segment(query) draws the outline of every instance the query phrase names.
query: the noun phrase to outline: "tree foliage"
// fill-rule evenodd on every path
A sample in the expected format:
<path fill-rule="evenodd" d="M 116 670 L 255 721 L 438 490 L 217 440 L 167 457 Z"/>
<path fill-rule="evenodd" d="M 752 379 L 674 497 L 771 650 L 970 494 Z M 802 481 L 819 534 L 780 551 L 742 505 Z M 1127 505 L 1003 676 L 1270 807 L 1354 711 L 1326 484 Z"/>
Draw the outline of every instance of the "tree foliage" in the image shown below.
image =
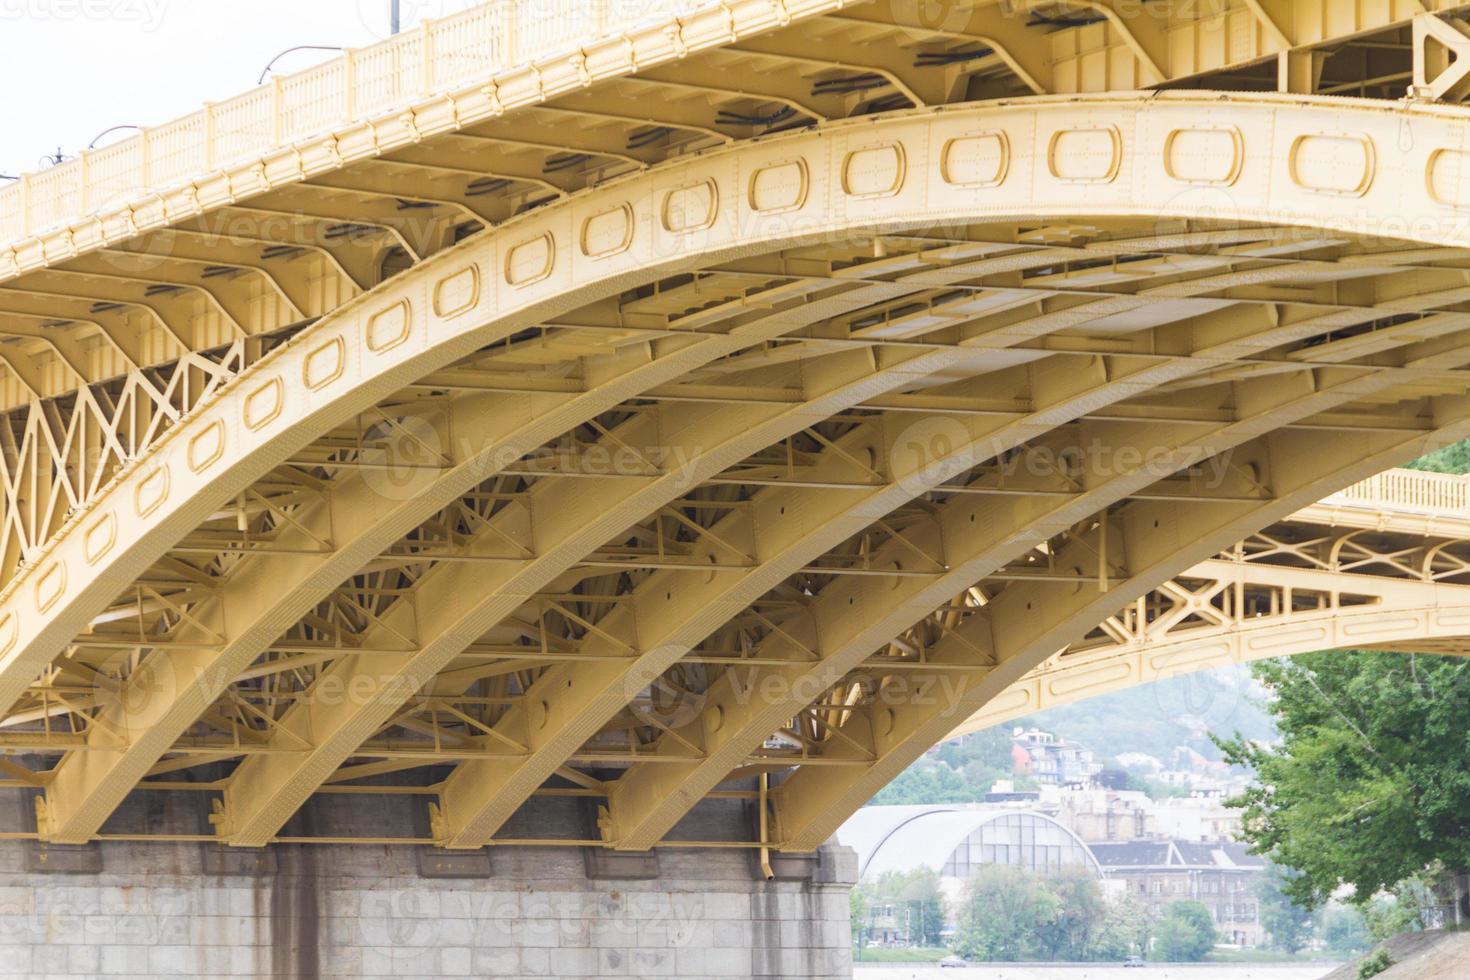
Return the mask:
<path fill-rule="evenodd" d="M 854 890 L 864 892 L 867 907 L 892 906 L 897 910 L 897 921 L 909 924 L 911 941 L 918 945 L 929 947 L 938 946 L 946 918 L 945 904 L 940 887 L 939 875 L 929 867 L 920 867 L 907 872 L 890 871 Z"/>
<path fill-rule="evenodd" d="M 1220 743 L 1231 763 L 1253 767 L 1257 781 L 1230 804 L 1244 809 L 1245 833 L 1257 850 L 1297 872 L 1282 882 L 1282 892 L 1304 907 L 1320 907 L 1342 883 L 1353 885 L 1358 902 L 1365 902 L 1440 860 L 1450 867 L 1470 867 L 1470 741 L 1465 734 L 1465 720 L 1470 714 L 1470 666 L 1463 660 L 1421 655 L 1334 652 L 1258 664 L 1254 672 L 1276 695 L 1271 707 L 1282 739 L 1278 746 L 1264 746 L 1240 737 Z"/>
<path fill-rule="evenodd" d="M 871 902 L 866 889 L 860 884 L 851 889 L 849 893 L 850 919 L 851 930 L 854 942 L 861 948 L 867 946 L 870 918 Z"/>
<path fill-rule="evenodd" d="M 1319 928 L 1324 947 L 1331 954 L 1337 957 L 1346 958 L 1360 954 L 1373 945 L 1363 914 L 1356 906 L 1331 903 L 1321 911 Z"/>
<path fill-rule="evenodd" d="M 1105 923 L 1107 908 L 1106 901 L 1096 879 L 1086 867 L 1069 866 L 1048 877 L 1047 885 L 1059 901 L 1059 912 L 1055 919 L 1039 926 L 1037 939 L 1046 959 L 1066 961 L 1089 960 L 1096 940 Z"/>
<path fill-rule="evenodd" d="M 1296 874 L 1289 869 L 1284 869 L 1273 864 L 1255 882 L 1255 891 L 1261 924 L 1268 934 L 1271 947 L 1287 954 L 1295 954 L 1307 946 L 1316 932 L 1317 922 L 1312 910 L 1301 905 L 1286 893 L 1284 885 Z"/>
<path fill-rule="evenodd" d="M 956 949 L 968 959 L 1003 962 L 1024 961 L 1114 961 L 1147 948 L 1150 922 L 1147 910 L 1128 895 L 1108 899 L 1097 879 L 1084 867 L 1067 867 L 1046 875 L 1010 865 L 986 865 L 970 879 L 958 914 Z"/>
<path fill-rule="evenodd" d="M 1184 901 L 1170 905 L 1155 930 L 1154 951 L 1156 958 L 1169 962 L 1198 962 L 1211 952 L 1219 937 L 1209 908 L 1198 902 Z"/>
<path fill-rule="evenodd" d="M 1470 440 L 1465 440 L 1431 452 L 1407 465 L 1408 468 L 1441 473 L 1460 474 L 1470 473 Z"/>
<path fill-rule="evenodd" d="M 1054 925 L 1063 913 L 1062 902 L 1041 877 L 1017 866 L 992 864 L 981 867 L 968 883 L 957 932 L 957 950 L 966 959 L 1011 962 L 1041 958 L 1040 931 Z"/>

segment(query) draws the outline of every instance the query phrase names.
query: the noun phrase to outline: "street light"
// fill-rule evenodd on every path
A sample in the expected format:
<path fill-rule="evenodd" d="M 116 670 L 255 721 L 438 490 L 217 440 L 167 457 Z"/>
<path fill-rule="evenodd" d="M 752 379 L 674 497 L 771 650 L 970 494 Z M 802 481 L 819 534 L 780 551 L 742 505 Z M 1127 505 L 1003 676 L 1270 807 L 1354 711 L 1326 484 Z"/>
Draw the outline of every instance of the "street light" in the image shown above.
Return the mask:
<path fill-rule="evenodd" d="M 400 33 L 401 25 L 401 0 L 390 0 L 390 32 L 395 35 Z"/>
<path fill-rule="evenodd" d="M 130 130 L 141 131 L 142 127 L 132 124 L 120 124 L 108 128 L 97 135 L 87 146 L 88 150 L 95 149 L 100 141 L 106 136 L 116 131 L 125 130 Z"/>
<path fill-rule="evenodd" d="M 282 51 L 273 57 L 263 70 L 257 81 L 257 85 L 261 85 L 271 73 L 276 62 L 287 55 L 298 51 L 309 50 L 342 52 L 346 49 L 339 46 L 306 44 L 293 46 Z"/>

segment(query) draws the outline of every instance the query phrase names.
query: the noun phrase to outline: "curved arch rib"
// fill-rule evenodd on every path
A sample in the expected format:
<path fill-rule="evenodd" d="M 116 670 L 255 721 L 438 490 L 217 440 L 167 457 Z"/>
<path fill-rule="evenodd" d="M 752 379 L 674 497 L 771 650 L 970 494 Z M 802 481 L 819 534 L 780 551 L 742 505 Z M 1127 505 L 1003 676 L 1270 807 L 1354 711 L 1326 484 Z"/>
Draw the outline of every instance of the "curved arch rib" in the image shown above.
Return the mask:
<path fill-rule="evenodd" d="M 1224 624 L 1190 628 L 1164 638 L 1067 653 L 1048 661 L 998 696 L 954 730 L 953 737 L 969 734 L 1036 711 L 1097 697 L 1113 691 L 1222 666 L 1323 651 L 1352 649 L 1416 649 L 1434 653 L 1444 641 L 1470 638 L 1470 587 L 1360 574 L 1350 574 L 1213 559 L 1190 568 L 1181 578 L 1208 580 L 1230 589 L 1234 584 L 1271 585 L 1279 581 L 1281 588 L 1313 588 L 1328 593 L 1345 592 L 1377 599 L 1371 604 L 1227 619 Z"/>
<path fill-rule="evenodd" d="M 743 608 L 812 560 L 894 508 L 937 487 L 962 472 L 1058 425 L 1145 390 L 1151 382 L 1190 375 L 1196 368 L 1186 357 L 1177 363 L 1150 366 L 1129 373 L 1124 366 L 1101 360 L 1090 370 L 1052 379 L 1056 387 L 1047 389 L 1051 401 L 1033 405 L 1031 413 L 1016 421 L 971 420 L 964 434 L 955 422 L 953 449 L 906 466 L 900 447 L 913 426 L 885 418 L 880 439 L 859 435 L 847 453 L 876 448 L 890 461 L 889 485 L 844 501 L 830 491 L 776 488 L 757 495 L 756 554 L 763 563 L 750 574 L 715 575 L 677 571 L 655 574 L 634 595 L 633 602 L 615 609 L 605 630 L 617 639 L 589 638 L 588 647 L 607 655 L 619 648 L 640 652 L 622 662 L 593 662 L 573 672 L 563 667 L 548 671 L 504 721 L 505 731 L 528 739 L 531 756 L 518 766 L 466 761 L 445 781 L 441 794 L 442 834 L 438 835 L 448 846 L 471 847 L 486 844 L 495 831 L 581 744 L 640 691 L 718 626 L 721 612 Z M 802 525 L 794 530 L 777 520 L 778 514 L 802 514 Z M 526 718 L 526 703 L 541 705 L 537 722 Z M 931 548 L 919 547 L 926 554 L 944 553 Z"/>
<path fill-rule="evenodd" d="M 676 413 L 646 414 L 615 434 L 616 444 L 649 445 L 636 431 L 652 429 L 671 458 L 687 460 L 681 468 L 651 477 L 614 476 L 594 481 L 571 476 L 542 478 L 532 487 L 530 504 L 496 514 L 476 542 L 520 541 L 533 558 L 490 565 L 440 564 L 416 582 L 413 604 L 395 604 L 385 616 L 385 631 L 412 631 L 418 652 L 389 667 L 368 658 L 348 658 L 333 665 L 327 675 L 336 690 L 372 690 L 373 696 L 332 703 L 310 700 L 290 712 L 281 722 L 285 732 L 313 738 L 313 749 L 303 754 L 261 755 L 243 762 L 229 783 L 222 833 L 231 843 L 256 846 L 267 842 L 314 790 L 428 681 L 492 626 L 511 614 L 530 596 L 616 534 L 720 470 L 840 409 L 905 384 L 940 366 L 952 366 L 975 352 L 918 355 L 876 372 L 866 353 L 856 351 L 805 364 L 803 401 L 796 405 L 682 408 Z"/>
<path fill-rule="evenodd" d="M 933 706 L 911 702 L 854 712 L 848 724 L 873 750 L 874 761 L 850 767 L 799 768 L 774 794 L 781 850 L 813 850 L 828 838 L 844 818 L 954 727 L 955 721 L 977 710 L 1057 650 L 1078 639 L 1115 609 L 1273 520 L 1280 519 L 1342 487 L 1470 433 L 1470 421 L 1456 421 L 1427 435 L 1278 432 L 1242 449 L 1268 479 L 1275 496 L 1270 502 L 1243 512 L 1237 503 L 1202 504 L 1186 510 L 1156 501 L 1140 501 L 1123 512 L 1108 533 L 1129 574 L 1110 588 L 1096 591 L 1052 583 L 1026 582 L 1008 588 L 933 648 L 931 661 L 940 665 L 973 663 L 976 645 L 988 651 L 995 664 L 957 674 L 957 695 Z M 1081 559 L 1098 547 L 1096 529 L 1058 558 L 1063 563 Z M 1465 419 L 1463 397 L 1439 418 Z"/>
<path fill-rule="evenodd" d="M 394 390 L 492 340 L 614 292 L 630 280 L 855 228 L 895 229 L 988 215 L 1199 214 L 1238 219 L 1267 213 L 1279 221 L 1353 228 L 1362 214 L 1401 214 L 1411 191 L 1426 214 L 1443 210 L 1426 189 L 1423 172 L 1438 147 L 1458 147 L 1457 114 L 1444 110 L 1423 113 L 1414 154 L 1380 157 L 1361 197 L 1302 194 L 1299 176 L 1273 177 L 1273 168 L 1288 170 L 1298 137 L 1353 124 L 1367 139 L 1395 145 L 1398 122 L 1392 114 L 1332 102 L 1330 126 L 1325 105 L 1257 98 L 1170 96 L 1128 105 L 1103 101 L 1115 123 L 1114 156 L 1154 163 L 1111 175 L 1110 183 L 1069 180 L 1052 170 L 1051 137 L 1078 126 L 1078 104 L 1050 102 L 898 116 L 882 124 L 910 161 L 942 161 L 950 141 L 971 131 L 980 116 L 1008 141 L 1005 173 L 982 194 L 946 188 L 938 172 L 903 182 L 896 193 L 850 200 L 850 185 L 829 179 L 849 162 L 850 127 L 838 126 L 714 152 L 631 177 L 522 215 L 482 237 L 455 246 L 304 330 L 294 342 L 249 370 L 227 396 L 199 412 L 188 427 L 191 433 L 219 422 L 230 438 L 224 459 L 196 474 L 188 465 L 186 437 L 167 438 L 92 508 L 89 518 L 112 514 L 119 527 L 105 560 L 88 561 L 81 527 L 62 533 L 30 571 L 13 581 L 0 610 L 19 635 L 0 655 L 0 705 L 9 708 L 58 652 L 115 595 L 117 570 L 148 565 L 202 519 L 327 428 Z M 1160 169 L 1170 128 L 1194 126 L 1201 107 L 1229 113 L 1251 149 L 1250 165 L 1224 200 L 1184 195 Z M 762 161 L 788 160 L 794 154 L 806 157 L 813 180 L 796 213 L 760 214 L 742 183 L 741 158 L 757 170 Z M 628 206 L 638 223 L 625 251 L 610 257 L 586 255 L 576 246 L 585 220 Z M 695 237 L 653 219 L 670 197 L 712 180 L 719 211 Z M 300 390 L 305 358 L 340 338 L 351 371 L 317 391 Z M 440 315 L 433 310 L 433 290 L 473 265 L 484 286 L 469 309 Z M 541 240 L 551 245 L 544 278 L 512 284 L 505 279 L 512 254 Z M 364 330 L 407 300 L 410 314 L 402 344 L 369 344 Z M 178 475 L 143 521 L 131 519 L 141 486 L 152 486 L 162 465 Z M 262 385 L 291 383 L 277 411 L 261 413 Z M 60 588 L 39 608 L 33 588 L 65 565 Z M 1431 236 L 1446 244 L 1460 244 L 1452 226 Z M 245 424 L 246 401 L 255 397 L 257 425 Z"/>
<path fill-rule="evenodd" d="M 721 319 L 706 312 L 699 317 L 701 327 L 724 325 L 728 332 L 671 337 L 590 363 L 583 390 L 566 394 L 545 393 L 470 395 L 457 399 L 445 434 L 451 465 L 417 483 L 397 501 L 385 500 L 374 481 L 360 475 L 347 478 L 327 499 L 294 519 L 279 543 L 282 554 L 254 556 L 211 594 L 207 626 L 195 630 L 194 642 L 207 643 L 212 634 L 229 636 L 226 642 L 194 652 L 158 651 L 159 668 L 140 673 L 132 693 L 119 697 L 88 735 L 93 747 L 66 756 L 58 767 L 47 792 L 47 836 L 57 842 L 84 842 L 92 836 L 131 789 L 213 701 L 291 623 L 300 618 L 356 570 L 448 503 L 493 475 L 500 468 L 577 425 L 641 393 L 674 380 L 713 361 L 886 297 L 900 296 L 922 287 L 863 283 L 833 285 L 814 293 L 784 285 L 769 290 L 774 296 L 750 296 Z M 314 543 L 333 539 L 342 543 L 322 555 L 310 554 Z M 752 316 L 750 308 L 770 310 Z"/>
<path fill-rule="evenodd" d="M 203 408 L 114 484 L 6 591 L 0 617 L 17 638 L 0 651 L 0 702 L 10 706 L 41 669 L 121 588 L 128 569 L 149 565 L 210 513 L 332 425 L 486 342 L 662 275 L 856 228 L 897 230 L 928 225 L 938 216 L 959 221 L 1004 214 L 1210 213 L 1214 218 L 1270 214 L 1276 219 L 1351 228 L 1361 213 L 1395 213 L 1405 193 L 1424 193 L 1421 171 L 1438 147 L 1455 145 L 1453 112 L 1425 112 L 1422 152 L 1379 163 L 1362 197 L 1350 201 L 1306 196 L 1297 174 L 1274 179 L 1303 133 L 1317 132 L 1321 108 L 1261 99 L 1209 99 L 1212 110 L 1225 106 L 1254 153 L 1224 213 L 1216 201 L 1179 200 L 1159 172 L 1171 127 L 1191 125 L 1203 103 L 1198 97 L 1168 97 L 1144 104 L 1103 103 L 1102 113 L 1128 124 L 1113 129 L 1114 155 L 1153 163 L 1113 174 L 1106 183 L 1070 181 L 1056 171 L 1051 145 L 1058 134 L 1081 132 L 1076 104 L 1047 103 L 895 117 L 882 123 L 896 159 L 937 162 L 979 119 L 1007 134 L 1007 171 L 987 193 L 957 192 L 940 171 L 906 182 L 901 172 L 893 194 L 861 196 L 830 175 L 846 171 L 854 152 L 850 129 L 839 126 L 713 153 L 667 166 L 540 209 L 436 257 L 303 331 L 292 343 L 253 367 L 217 401 Z M 812 181 L 796 215 L 767 220 L 743 183 L 747 175 L 796 155 L 809 159 Z M 588 253 L 585 222 L 626 207 L 633 220 L 625 252 L 606 260 Z M 670 226 L 669 201 L 703 181 L 712 182 L 711 224 L 693 236 Z M 1333 119 L 1349 114 L 1368 140 L 1392 138 L 1396 124 L 1391 114 L 1334 105 Z M 319 386 L 301 383 L 331 345 L 339 345 L 344 372 Z M 194 436 L 218 428 L 225 451 L 201 469 L 191 461 Z M 469 307 L 442 313 L 439 293 L 467 276 L 477 281 Z M 519 279 L 517 256 L 545 241 L 545 276 Z M 1320 372 L 1327 385 L 1348 385 L 1372 372 L 1345 366 L 1340 373 Z M 111 520 L 114 532 L 102 556 L 90 554 L 95 531 Z M 1143 302 L 1132 296 L 1112 300 L 1124 311 Z M 1460 244 L 1453 229 L 1440 233 L 1443 241 Z M 566 746 L 558 740 L 537 765 Z M 451 834 L 457 839 L 476 840 L 478 831 Z M 1444 293 L 1437 302 L 1459 302 L 1456 294 Z"/>
<path fill-rule="evenodd" d="M 820 663 L 802 663 L 778 634 L 763 655 L 794 661 L 790 666 L 725 672 L 709 695 L 722 722 L 716 731 L 689 731 L 685 737 L 703 745 L 708 757 L 699 763 L 650 763 L 633 766 L 611 790 L 609 838 L 622 848 L 640 850 L 653 846 L 682 816 L 800 708 L 791 698 L 827 690 L 878 648 L 945 602 L 1067 528 L 1147 487 L 1168 472 L 1237 447 L 1278 426 L 1300 420 L 1361 397 L 1367 389 L 1392 387 L 1398 375 L 1391 369 L 1371 379 L 1356 379 L 1335 389 L 1288 392 L 1280 381 L 1254 382 L 1255 391 L 1241 390 L 1242 402 L 1261 411 L 1201 433 L 1198 426 L 1170 428 L 1159 423 L 1132 431 L 1116 422 L 1095 426 L 1087 435 L 1111 447 L 1132 447 L 1151 467 L 1113 475 L 1093 474 L 1082 492 L 1056 503 L 1053 498 L 1000 498 L 976 515 L 975 503 L 963 498 L 945 504 L 919 544 L 926 549 L 941 549 L 950 558 L 947 572 L 930 580 L 900 580 L 894 584 L 868 579 L 832 583 L 811 605 L 811 648 L 823 652 Z M 752 694 L 759 690 L 787 691 L 787 697 L 765 700 Z M 1268 412 L 1256 397 L 1277 398 Z M 1192 513 L 1195 504 L 1174 504 L 1176 511 Z M 1095 555 L 1083 568 L 1097 566 Z"/>

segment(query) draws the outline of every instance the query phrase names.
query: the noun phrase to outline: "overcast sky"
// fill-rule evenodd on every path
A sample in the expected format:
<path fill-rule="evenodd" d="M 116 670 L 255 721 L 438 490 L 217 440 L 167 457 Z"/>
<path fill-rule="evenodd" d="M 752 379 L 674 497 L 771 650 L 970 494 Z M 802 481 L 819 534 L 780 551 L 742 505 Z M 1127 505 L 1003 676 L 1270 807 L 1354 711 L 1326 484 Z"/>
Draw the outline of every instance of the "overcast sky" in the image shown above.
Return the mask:
<path fill-rule="evenodd" d="M 0 173 L 37 169 L 39 158 L 58 149 L 73 155 L 107 127 L 122 124 L 155 124 L 190 113 L 207 101 L 219 101 L 253 87 L 266 64 L 281 50 L 300 43 L 359 47 L 387 35 L 389 0 L 0 0 L 0 81 L 6 96 L 0 103 Z M 421 16 L 438 17 L 473 5 L 474 0 L 402 0 L 405 23 L 412 24 Z M 334 56 L 329 52 L 307 51 L 283 57 L 277 68 L 288 73 Z M 105 144 L 131 135 L 120 131 L 101 141 Z"/>

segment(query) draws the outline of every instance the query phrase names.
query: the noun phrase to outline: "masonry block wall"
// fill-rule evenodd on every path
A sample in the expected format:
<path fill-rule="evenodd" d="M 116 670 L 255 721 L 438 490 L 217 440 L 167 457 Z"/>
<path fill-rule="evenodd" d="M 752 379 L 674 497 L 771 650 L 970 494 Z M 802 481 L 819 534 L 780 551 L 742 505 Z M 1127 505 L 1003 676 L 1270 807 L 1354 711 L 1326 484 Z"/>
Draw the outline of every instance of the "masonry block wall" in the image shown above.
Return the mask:
<path fill-rule="evenodd" d="M 749 850 L 665 848 L 654 855 L 610 855 L 575 847 L 507 848 L 458 856 L 406 846 L 278 845 L 262 853 L 231 851 L 200 843 L 100 843 L 76 850 L 9 841 L 0 846 L 0 975 L 46 977 L 258 976 L 263 977 L 651 977 L 846 978 L 851 972 L 848 890 L 856 863 L 851 851 L 834 847 L 786 872 L 800 880 L 764 881 Z"/>

